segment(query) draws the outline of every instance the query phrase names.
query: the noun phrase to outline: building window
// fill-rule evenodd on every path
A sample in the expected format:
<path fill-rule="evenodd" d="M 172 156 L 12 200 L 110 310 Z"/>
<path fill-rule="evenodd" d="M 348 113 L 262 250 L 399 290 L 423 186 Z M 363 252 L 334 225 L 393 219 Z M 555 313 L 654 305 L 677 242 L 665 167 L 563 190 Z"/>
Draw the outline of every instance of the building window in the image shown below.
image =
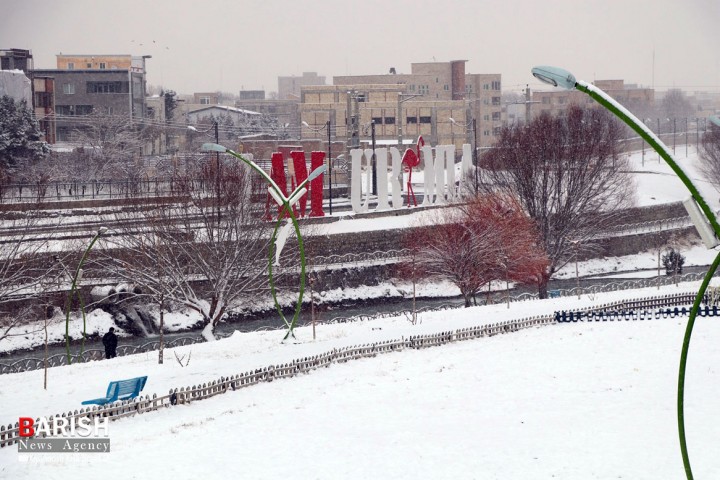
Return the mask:
<path fill-rule="evenodd" d="M 487 114 L 485 114 L 483 118 L 485 121 L 489 121 L 490 120 L 490 116 Z"/>
<path fill-rule="evenodd" d="M 107 81 L 105 82 L 87 82 L 87 93 L 90 94 L 99 93 L 103 94 L 118 93 L 129 93 L 129 82 L 113 81 Z"/>
<path fill-rule="evenodd" d="M 483 87 L 484 90 L 489 90 L 489 84 L 484 84 Z"/>
<path fill-rule="evenodd" d="M 99 68 L 102 69 L 106 69 L 106 63 L 104 62 L 100 62 L 99 64 Z"/>
<path fill-rule="evenodd" d="M 493 130 L 493 136 L 499 136 L 501 132 L 501 128 L 499 127 L 495 127 Z"/>
<path fill-rule="evenodd" d="M 449 87 L 446 83 L 444 86 L 444 90 L 447 91 L 449 90 Z"/>
<path fill-rule="evenodd" d="M 68 62 L 67 67 L 68 70 L 74 70 L 75 68 L 75 66 L 73 62 Z"/>
<path fill-rule="evenodd" d="M 488 136 L 490 135 L 490 131 L 488 130 L 484 130 L 483 133 L 484 136 Z"/>
<path fill-rule="evenodd" d="M 383 118 L 381 117 L 372 117 L 372 123 L 373 121 L 376 125 L 380 125 L 384 122 L 382 122 Z"/>
<path fill-rule="evenodd" d="M 422 124 L 430 124 L 431 122 L 431 116 L 420 116 L 419 118 L 419 122 Z"/>
<path fill-rule="evenodd" d="M 70 128 L 66 127 L 57 127 L 56 132 L 56 137 L 57 141 L 65 142 L 70 141 L 71 141 L 71 132 Z"/>
<path fill-rule="evenodd" d="M 548 97 L 543 97 L 542 99 L 542 103 L 545 104 L 549 104 L 550 102 L 550 98 Z"/>
<path fill-rule="evenodd" d="M 205 105 L 210 104 L 210 97 L 200 97 L 200 103 L 201 105 Z"/>
<path fill-rule="evenodd" d="M 51 105 L 51 94 L 44 92 L 35 92 L 35 106 L 41 108 L 49 108 Z"/>
<path fill-rule="evenodd" d="M 55 112 L 59 115 L 75 116 L 80 115 L 88 115 L 92 113 L 93 109 L 93 105 L 56 105 Z"/>
<path fill-rule="evenodd" d="M 495 90 L 501 90 L 501 82 L 499 81 L 493 81 L 492 84 L 492 89 Z"/>
<path fill-rule="evenodd" d="M 86 63 L 86 67 L 87 69 L 91 69 L 92 67 L 92 63 Z"/>
<path fill-rule="evenodd" d="M 501 105 L 501 97 L 492 97 L 492 105 L 498 106 Z"/>
<path fill-rule="evenodd" d="M 384 118 L 384 122 L 386 125 L 390 125 L 395 124 L 395 117 L 386 117 Z"/>
<path fill-rule="evenodd" d="M 62 87 L 63 91 L 63 94 L 75 94 L 75 85 L 70 83 L 64 83 Z"/>
<path fill-rule="evenodd" d="M 500 121 L 501 119 L 501 112 L 494 112 L 493 111 L 492 116 L 493 121 Z"/>
<path fill-rule="evenodd" d="M 406 117 L 406 124 L 417 124 L 417 117 L 413 116 L 414 117 Z"/>
<path fill-rule="evenodd" d="M 566 98 L 564 97 L 558 97 L 558 103 L 561 104 L 561 105 L 566 103 Z"/>
<path fill-rule="evenodd" d="M 412 85 L 410 85 L 409 88 L 410 91 L 415 91 L 416 87 L 414 84 Z"/>

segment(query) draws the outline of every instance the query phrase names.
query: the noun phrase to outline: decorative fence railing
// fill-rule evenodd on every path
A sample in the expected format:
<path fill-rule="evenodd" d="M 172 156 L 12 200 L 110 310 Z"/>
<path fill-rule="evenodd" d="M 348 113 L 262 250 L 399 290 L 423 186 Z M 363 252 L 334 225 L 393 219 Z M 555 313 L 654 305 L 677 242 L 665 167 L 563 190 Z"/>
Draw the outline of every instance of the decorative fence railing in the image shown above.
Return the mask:
<path fill-rule="evenodd" d="M 639 321 L 667 318 L 683 317 L 688 316 L 690 312 L 690 308 L 684 307 L 680 308 L 676 307 L 672 309 L 669 308 L 652 310 L 647 309 L 633 310 L 605 311 L 592 311 L 588 312 L 578 311 L 561 311 L 555 312 L 554 317 L 555 321 L 559 323 L 585 322 L 626 321 Z M 698 316 L 718 316 L 720 313 L 717 306 L 709 307 L 707 305 L 698 309 Z"/>
<path fill-rule="evenodd" d="M 680 228 L 691 226 L 692 222 L 689 216 L 676 217 L 649 221 L 637 223 L 622 224 L 612 227 L 605 233 L 595 236 L 595 238 L 599 238 L 612 237 L 620 235 L 628 235 L 640 233 L 654 232 Z"/>
<path fill-rule="evenodd" d="M 692 273 L 676 277 L 657 277 L 650 279 L 627 281 L 577 288 L 554 290 L 556 296 L 575 296 L 579 294 L 590 294 L 671 284 L 675 282 L 694 281 L 703 279 L 703 274 Z M 656 296 L 643 299 L 622 300 L 581 309 L 582 311 L 597 310 L 627 310 L 639 308 L 652 308 L 692 304 L 695 294 L 682 293 Z M 363 314 L 346 317 L 336 317 L 320 322 L 329 324 L 336 323 L 361 322 L 384 318 L 399 317 L 411 318 L 413 311 L 408 308 L 389 312 L 380 312 L 372 314 Z M 45 358 L 29 357 L 9 363 L 0 363 L 0 374 L 16 373 L 45 368 Z M 118 347 L 117 352 L 118 356 L 122 356 L 159 350 L 159 340 L 154 340 L 140 345 L 123 345 Z M 104 359 L 104 350 L 96 349 L 88 349 L 82 354 L 71 354 L 71 363 L 99 360 Z M 205 342 L 201 336 L 192 337 L 188 336 L 174 339 L 164 343 L 166 348 Z M 57 354 L 47 358 L 48 367 L 67 365 L 67 354 Z M 442 304 L 437 306 L 429 306 L 416 309 L 415 313 L 442 311 L 459 307 L 456 305 Z M 512 303 L 538 299 L 537 293 L 523 293 L 509 298 Z M 218 333 L 215 337 L 222 338 L 229 335 Z"/>
<path fill-rule="evenodd" d="M 294 360 L 288 363 L 269 366 L 202 384 L 170 389 L 168 394 L 163 396 L 151 395 L 141 396 L 132 400 L 116 402 L 105 406 L 95 406 L 46 417 L 47 422 L 52 426 L 56 417 L 65 418 L 86 418 L 105 417 L 114 420 L 173 406 L 186 404 L 260 383 L 309 372 L 321 367 L 328 367 L 334 363 L 343 363 L 356 359 L 365 358 L 398 351 L 408 348 L 418 349 L 442 345 L 457 341 L 467 340 L 511 332 L 533 327 L 555 324 L 553 317 L 548 315 L 531 317 L 492 324 L 428 334 L 336 349 L 313 356 Z M 20 424 L 0 426 L 0 448 L 10 446 L 18 442 Z"/>

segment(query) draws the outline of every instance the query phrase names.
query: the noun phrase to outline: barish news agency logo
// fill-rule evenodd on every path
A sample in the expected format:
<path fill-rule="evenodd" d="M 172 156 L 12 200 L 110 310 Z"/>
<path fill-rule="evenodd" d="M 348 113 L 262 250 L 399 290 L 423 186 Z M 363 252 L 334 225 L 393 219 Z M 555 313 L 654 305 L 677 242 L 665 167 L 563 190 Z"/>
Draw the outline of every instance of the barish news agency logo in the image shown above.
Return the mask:
<path fill-rule="evenodd" d="M 54 416 L 49 419 L 43 418 L 35 420 L 29 417 L 19 417 L 18 453 L 106 453 L 110 451 L 109 427 L 109 418 L 105 417 L 67 417 Z"/>

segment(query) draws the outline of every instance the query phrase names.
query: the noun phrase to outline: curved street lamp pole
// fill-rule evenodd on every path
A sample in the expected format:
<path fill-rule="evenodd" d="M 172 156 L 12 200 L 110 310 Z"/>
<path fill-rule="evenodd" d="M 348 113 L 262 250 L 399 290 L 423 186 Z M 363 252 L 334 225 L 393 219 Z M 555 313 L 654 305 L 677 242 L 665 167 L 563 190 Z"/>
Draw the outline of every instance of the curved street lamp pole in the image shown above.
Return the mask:
<path fill-rule="evenodd" d="M 67 363 L 71 365 L 70 344 L 69 329 L 70 313 L 72 302 L 72 296 L 77 295 L 80 305 L 83 322 L 83 334 L 81 348 L 81 354 L 83 353 L 86 334 L 86 320 L 84 303 L 82 297 L 77 290 L 78 285 L 82 277 L 82 267 L 88 256 L 90 251 L 93 247 L 101 235 L 107 231 L 107 227 L 100 227 L 91 240 L 88 246 L 84 252 L 74 274 L 70 290 L 66 297 L 66 332 L 65 330 Z"/>
<path fill-rule="evenodd" d="M 545 83 L 566 89 L 576 89 L 587 94 L 619 118 L 643 138 L 675 172 L 691 194 L 693 201 L 688 208 L 688 203 L 684 202 L 703 240 L 709 249 L 716 245 L 720 236 L 720 224 L 708 204 L 685 172 L 675 160 L 666 145 L 636 117 L 615 100 L 597 87 L 575 78 L 571 73 L 561 68 L 546 66 L 532 68 L 532 75 Z M 678 429 L 681 452 L 686 475 L 689 480 L 693 478 L 687 448 L 684 418 L 684 388 L 687 357 L 695 319 L 704 295 L 711 279 L 720 264 L 720 252 L 706 274 L 693 304 L 685 334 L 681 353 L 678 380 L 677 407 Z M 714 117 L 710 120 L 720 127 L 720 120 Z"/>
<path fill-rule="evenodd" d="M 283 340 L 290 338 L 295 338 L 294 331 L 301 310 L 306 278 L 306 261 L 303 241 L 298 222 L 292 207 L 307 191 L 306 186 L 325 171 L 326 165 L 318 167 L 286 197 L 272 178 L 254 162 L 231 150 L 219 144 L 206 143 L 202 145 L 202 151 L 212 151 L 220 153 L 227 153 L 242 161 L 263 177 L 269 185 L 268 193 L 282 209 L 278 216 L 277 222 L 271 238 L 271 245 L 268 257 L 268 273 L 271 290 L 276 309 L 287 328 L 287 332 Z M 301 267 L 300 280 L 300 289 L 292 322 L 288 322 L 283 313 L 277 297 L 272 271 L 273 263 L 273 257 L 279 258 L 280 251 L 274 251 L 277 247 L 278 232 L 284 216 L 283 212 L 287 214 L 294 228 L 298 241 Z"/>

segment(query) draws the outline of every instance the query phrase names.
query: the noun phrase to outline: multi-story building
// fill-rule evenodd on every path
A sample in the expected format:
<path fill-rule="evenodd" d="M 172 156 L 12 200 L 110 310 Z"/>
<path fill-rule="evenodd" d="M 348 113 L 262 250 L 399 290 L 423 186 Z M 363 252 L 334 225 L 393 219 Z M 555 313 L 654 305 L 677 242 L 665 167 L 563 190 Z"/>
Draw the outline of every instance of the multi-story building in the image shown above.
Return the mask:
<path fill-rule="evenodd" d="M 27 74 L 27 72 L 33 69 L 33 57 L 30 50 L 12 48 L 10 49 L 0 49 L 0 70 L 20 70 Z"/>
<path fill-rule="evenodd" d="M 326 79 L 324 76 L 320 76 L 315 72 L 303 72 L 302 76 L 278 76 L 278 99 L 283 100 L 292 100 L 299 101 L 302 86 L 309 86 L 326 85 Z"/>
<path fill-rule="evenodd" d="M 119 116 L 126 116 L 131 120 L 143 120 L 146 115 L 146 88 L 145 61 L 148 56 L 136 57 L 128 55 L 57 55 L 57 69 L 37 69 L 32 72 L 33 78 L 54 78 L 55 111 L 57 140 L 68 142 L 73 140 L 73 132 L 82 126 L 77 117 L 98 113 Z"/>
<path fill-rule="evenodd" d="M 221 97 L 219 92 L 197 92 L 193 94 L 193 99 L 192 104 L 201 105 L 220 105 L 220 97 Z"/>
<path fill-rule="evenodd" d="M 655 94 L 653 89 L 640 87 L 630 84 L 626 85 L 623 80 L 597 80 L 594 84 L 634 113 L 642 116 L 642 112 L 654 108 Z M 552 115 L 563 115 L 570 103 L 582 106 L 589 106 L 598 105 L 588 95 L 576 90 L 553 90 L 551 91 L 533 91 L 532 96 L 532 112 L 533 118 L 541 113 L 548 113 Z"/>
<path fill-rule="evenodd" d="M 411 65 L 411 73 L 334 77 L 332 86 L 303 87 L 301 93 L 300 118 L 312 127 L 303 129 L 303 136 L 314 135 L 314 129 L 321 127 L 329 120 L 336 136 L 350 138 L 354 135 L 366 137 L 369 123 L 374 121 L 376 140 L 397 143 L 401 136 L 404 143 L 414 142 L 420 134 L 433 145 L 440 143 L 454 143 L 460 152 L 462 143 L 476 143 L 479 147 L 492 145 L 501 125 L 501 74 L 465 74 L 465 60 L 447 62 L 415 63 Z M 361 128 L 355 128 L 348 118 L 359 116 L 357 123 Z"/>

